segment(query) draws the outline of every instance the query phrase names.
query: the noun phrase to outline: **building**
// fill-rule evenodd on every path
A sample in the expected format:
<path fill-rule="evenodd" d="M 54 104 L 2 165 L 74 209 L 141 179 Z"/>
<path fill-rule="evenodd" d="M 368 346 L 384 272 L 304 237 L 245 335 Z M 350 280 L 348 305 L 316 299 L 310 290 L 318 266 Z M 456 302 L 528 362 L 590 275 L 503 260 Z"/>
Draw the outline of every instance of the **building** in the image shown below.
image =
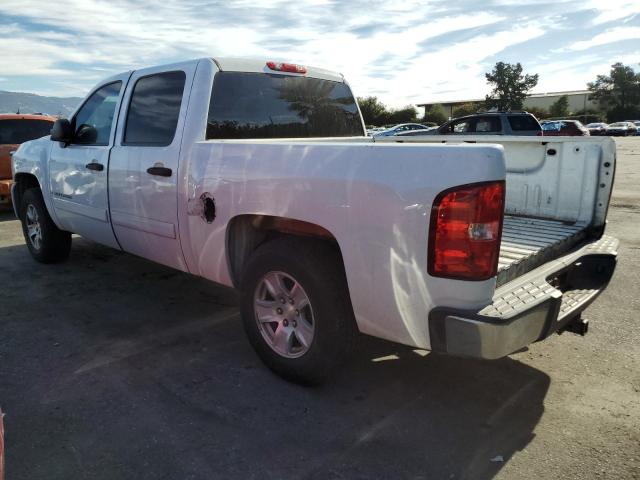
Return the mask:
<path fill-rule="evenodd" d="M 598 103 L 589 99 L 590 90 L 575 90 L 573 91 L 567 91 L 540 93 L 534 93 L 529 95 L 524 103 L 524 110 L 535 108 L 549 109 L 551 105 L 564 95 L 568 97 L 569 106 L 568 108 L 570 112 L 576 112 L 587 109 L 591 109 L 598 110 Z M 440 102 L 434 102 L 417 104 L 417 107 L 421 107 L 425 108 L 435 105 L 439 105 L 443 108 L 446 115 L 453 118 L 453 111 L 461 105 L 469 103 L 477 103 L 484 102 L 485 98 L 477 99 L 460 100 Z"/>

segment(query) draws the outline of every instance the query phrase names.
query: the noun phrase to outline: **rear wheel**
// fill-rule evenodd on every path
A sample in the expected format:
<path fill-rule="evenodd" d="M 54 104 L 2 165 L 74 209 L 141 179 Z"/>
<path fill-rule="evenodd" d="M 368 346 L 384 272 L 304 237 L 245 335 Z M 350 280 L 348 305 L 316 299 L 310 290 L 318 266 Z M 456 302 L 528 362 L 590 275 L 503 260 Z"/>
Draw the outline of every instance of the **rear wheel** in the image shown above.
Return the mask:
<path fill-rule="evenodd" d="M 20 207 L 20 216 L 23 232 L 27 246 L 33 258 L 42 263 L 51 263 L 61 261 L 68 257 L 71 245 L 71 233 L 60 230 L 54 223 L 47 210 L 41 191 L 35 187 L 28 190 L 23 194 Z"/>
<path fill-rule="evenodd" d="M 280 376 L 297 383 L 316 384 L 322 381 L 345 360 L 353 345 L 357 334 L 346 282 L 339 255 L 333 247 L 325 242 L 292 238 L 280 238 L 269 242 L 258 248 L 248 261 L 241 280 L 241 308 L 244 327 L 251 344 L 265 364 Z"/>

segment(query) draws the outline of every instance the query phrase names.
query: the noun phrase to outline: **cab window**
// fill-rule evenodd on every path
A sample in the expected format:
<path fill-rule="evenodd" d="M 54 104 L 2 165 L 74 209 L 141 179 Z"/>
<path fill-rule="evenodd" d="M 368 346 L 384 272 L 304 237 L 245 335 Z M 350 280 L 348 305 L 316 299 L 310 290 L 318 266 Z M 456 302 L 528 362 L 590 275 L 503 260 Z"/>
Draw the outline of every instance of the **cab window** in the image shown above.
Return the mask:
<path fill-rule="evenodd" d="M 488 116 L 486 117 L 478 117 L 476 120 L 476 124 L 475 133 L 501 133 L 501 122 L 499 116 Z"/>
<path fill-rule="evenodd" d="M 178 122 L 186 77 L 184 71 L 173 71 L 154 74 L 140 78 L 135 84 L 131 98 L 126 120 L 123 145 L 154 146 L 167 146 L 171 144 L 174 138 Z"/>
<path fill-rule="evenodd" d="M 118 81 L 103 86 L 94 92 L 83 105 L 75 116 L 73 121 L 74 131 L 74 139 L 73 143 L 84 145 L 108 145 L 112 129 L 115 110 L 120 93 L 122 82 Z"/>
<path fill-rule="evenodd" d="M 452 123 L 451 128 L 451 132 L 454 133 L 467 133 L 471 131 L 471 126 L 472 124 L 471 119 L 463 119 Z"/>

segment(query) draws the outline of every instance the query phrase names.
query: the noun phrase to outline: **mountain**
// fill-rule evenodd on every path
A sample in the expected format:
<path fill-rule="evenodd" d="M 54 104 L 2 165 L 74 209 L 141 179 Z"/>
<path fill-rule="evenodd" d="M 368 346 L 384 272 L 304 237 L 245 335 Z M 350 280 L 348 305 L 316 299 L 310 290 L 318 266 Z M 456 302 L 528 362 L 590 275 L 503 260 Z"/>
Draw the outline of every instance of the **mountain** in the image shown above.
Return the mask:
<path fill-rule="evenodd" d="M 19 111 L 21 113 L 41 113 L 53 115 L 69 116 L 80 102 L 83 99 L 79 97 L 49 97 L 28 93 L 18 92 L 0 91 L 0 113 L 15 113 Z"/>

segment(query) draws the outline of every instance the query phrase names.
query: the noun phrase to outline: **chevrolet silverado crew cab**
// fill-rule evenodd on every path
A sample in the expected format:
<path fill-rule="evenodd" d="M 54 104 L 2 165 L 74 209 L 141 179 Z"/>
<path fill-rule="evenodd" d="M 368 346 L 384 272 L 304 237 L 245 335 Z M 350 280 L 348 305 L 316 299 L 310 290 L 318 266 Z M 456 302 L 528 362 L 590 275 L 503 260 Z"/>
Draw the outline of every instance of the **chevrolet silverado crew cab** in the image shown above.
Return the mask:
<path fill-rule="evenodd" d="M 492 359 L 503 357 L 558 331 L 585 331 L 581 313 L 606 286 L 615 268 L 617 240 L 603 234 L 615 167 L 615 144 L 608 139 L 481 138 L 486 144 L 394 143 L 367 137 L 357 104 L 342 74 L 288 63 L 209 58 L 121 73 L 98 84 L 70 118 L 56 121 L 50 136 L 22 144 L 13 157 L 13 201 L 31 255 L 40 262 L 57 262 L 69 256 L 72 232 L 94 241 L 241 290 L 241 316 L 250 342 L 264 362 L 283 377 L 300 382 L 320 382 L 346 356 L 359 332 L 419 348 L 450 354 Z"/>

